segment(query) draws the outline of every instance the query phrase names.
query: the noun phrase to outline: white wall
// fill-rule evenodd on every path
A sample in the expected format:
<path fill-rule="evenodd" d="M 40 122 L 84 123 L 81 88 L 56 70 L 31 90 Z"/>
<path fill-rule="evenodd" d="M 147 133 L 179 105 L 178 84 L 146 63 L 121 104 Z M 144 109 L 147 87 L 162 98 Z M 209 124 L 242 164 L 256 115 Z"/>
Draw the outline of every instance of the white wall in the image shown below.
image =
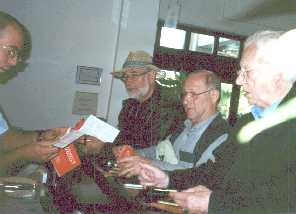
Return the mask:
<path fill-rule="evenodd" d="M 132 0 L 130 3 L 130 7 L 127 20 L 127 27 L 122 27 L 120 33 L 117 60 L 116 59 L 115 71 L 121 68 L 127 56 L 129 51 L 144 50 L 148 52 L 152 55 L 153 53 L 155 39 L 156 35 L 158 15 L 159 0 Z M 122 100 L 128 96 L 125 90 L 124 85 L 120 80 L 114 79 L 112 90 L 112 94 L 110 102 L 110 111 L 107 117 L 109 123 L 116 125 L 118 121 L 117 118 L 122 105 Z M 125 14 L 122 15 L 125 17 Z"/>
<path fill-rule="evenodd" d="M 129 5 L 129 10 L 125 11 L 121 30 L 118 25 L 121 19 L 120 14 L 122 4 L 122 0 L 83 0 L 52 0 L 48 1 L 42 0 L 0 0 L 0 8 L 18 18 L 28 29 L 31 33 L 33 43 L 32 54 L 25 72 L 21 73 L 7 84 L 0 86 L 0 96 L 1 104 L 10 122 L 15 126 L 27 129 L 34 129 L 73 125 L 81 116 L 72 115 L 72 105 L 75 91 L 95 92 L 99 93 L 98 106 L 98 116 L 106 118 L 110 94 L 112 78 L 110 74 L 114 68 L 120 68 L 123 61 L 129 50 L 142 49 L 152 52 L 154 44 L 159 3 L 159 0 L 146 1 L 142 0 L 124 0 L 123 5 Z M 102 84 L 100 87 L 96 86 L 75 84 L 76 64 L 90 66 L 95 66 L 103 68 Z M 110 112 L 108 117 L 111 123 L 116 124 L 117 113 L 121 107 L 121 102 L 125 95 L 125 91 L 116 79 L 113 86 Z"/>

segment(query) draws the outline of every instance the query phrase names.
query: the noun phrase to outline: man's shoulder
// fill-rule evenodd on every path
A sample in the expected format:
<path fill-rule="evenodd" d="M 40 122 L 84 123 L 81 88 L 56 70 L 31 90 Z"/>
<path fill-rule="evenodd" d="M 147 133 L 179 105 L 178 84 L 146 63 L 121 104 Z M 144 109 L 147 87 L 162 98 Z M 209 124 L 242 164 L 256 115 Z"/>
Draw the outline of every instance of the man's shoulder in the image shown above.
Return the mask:
<path fill-rule="evenodd" d="M 124 111 L 126 111 L 130 109 L 131 107 L 136 106 L 140 103 L 135 99 L 131 98 L 126 98 L 128 99 L 124 99 L 122 102 L 121 112 Z"/>
<path fill-rule="evenodd" d="M 230 126 L 226 119 L 224 119 L 220 113 L 219 113 L 211 123 L 208 128 L 209 129 L 222 130 L 220 131 L 228 130 L 226 131 L 230 130 Z"/>
<path fill-rule="evenodd" d="M 252 121 L 254 121 L 254 118 L 251 113 L 247 113 L 243 115 L 237 120 L 237 121 L 233 127 L 233 130 L 237 131 L 247 124 Z"/>

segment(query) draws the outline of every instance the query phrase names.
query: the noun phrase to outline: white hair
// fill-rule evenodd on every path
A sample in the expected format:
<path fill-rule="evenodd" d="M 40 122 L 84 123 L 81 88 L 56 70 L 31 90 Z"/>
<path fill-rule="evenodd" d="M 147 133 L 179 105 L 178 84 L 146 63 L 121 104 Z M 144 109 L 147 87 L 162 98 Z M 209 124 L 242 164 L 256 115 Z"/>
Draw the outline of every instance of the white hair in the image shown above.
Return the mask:
<path fill-rule="evenodd" d="M 260 31 L 256 32 L 248 37 L 244 43 L 244 49 L 248 47 L 254 43 L 259 50 L 260 48 L 268 43 L 278 39 L 283 33 L 283 31 L 274 31 L 266 30 L 264 31 Z"/>
<path fill-rule="evenodd" d="M 293 82 L 291 83 L 295 83 L 296 79 L 296 59 L 295 55 L 296 45 L 296 39 L 295 41 L 296 35 L 296 29 L 292 29 L 283 34 L 278 40 L 277 46 L 278 44 L 277 51 L 278 55 L 277 64 L 278 68 L 282 70 L 283 77 L 287 80 Z"/>
<path fill-rule="evenodd" d="M 244 44 L 244 49 L 245 49 L 252 45 L 256 45 L 256 56 L 258 63 L 267 63 L 271 65 L 274 71 L 278 72 L 282 74 L 284 79 L 289 82 L 294 83 L 296 79 L 296 60 L 292 51 L 296 49 L 295 41 L 291 40 L 291 35 L 287 36 L 283 36 L 287 34 L 282 31 L 259 31 L 248 37 Z M 294 45 L 291 44 L 294 43 Z"/>

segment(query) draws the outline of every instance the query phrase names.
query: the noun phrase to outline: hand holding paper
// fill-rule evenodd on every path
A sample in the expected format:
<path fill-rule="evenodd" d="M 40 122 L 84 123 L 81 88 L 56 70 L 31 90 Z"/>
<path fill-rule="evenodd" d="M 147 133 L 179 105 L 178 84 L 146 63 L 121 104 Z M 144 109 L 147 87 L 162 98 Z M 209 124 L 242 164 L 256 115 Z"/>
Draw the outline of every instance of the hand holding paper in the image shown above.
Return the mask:
<path fill-rule="evenodd" d="M 67 130 L 66 134 L 62 136 L 54 146 L 61 148 L 57 156 L 51 160 L 52 164 L 53 164 L 58 176 L 62 176 L 68 172 L 79 166 L 81 163 L 79 157 L 73 144 L 70 144 L 79 138 L 84 135 L 89 135 L 98 139 L 104 142 L 113 142 L 116 137 L 120 131 L 106 123 L 92 115 L 90 115 L 86 121 L 81 120 L 76 124 L 74 128 Z M 94 149 L 97 146 L 92 145 Z M 100 142 L 99 140 L 96 142 Z M 95 142 L 97 141 L 92 141 Z"/>
<path fill-rule="evenodd" d="M 103 142 L 113 142 L 119 132 L 120 131 L 107 123 L 99 119 L 92 115 L 90 115 L 84 122 L 79 121 L 75 127 L 74 129 L 69 129 L 67 133 L 58 140 L 58 143 L 55 144 L 56 147 L 63 148 L 73 142 L 79 138 L 83 135 L 89 135 L 94 137 L 102 141 Z"/>
<path fill-rule="evenodd" d="M 81 132 L 84 134 L 89 135 L 95 137 L 104 142 L 108 142 L 112 143 L 115 139 L 117 136 L 119 132 L 119 130 L 117 129 L 105 122 L 92 115 L 90 115 L 82 126 L 79 130 L 79 132 Z"/>

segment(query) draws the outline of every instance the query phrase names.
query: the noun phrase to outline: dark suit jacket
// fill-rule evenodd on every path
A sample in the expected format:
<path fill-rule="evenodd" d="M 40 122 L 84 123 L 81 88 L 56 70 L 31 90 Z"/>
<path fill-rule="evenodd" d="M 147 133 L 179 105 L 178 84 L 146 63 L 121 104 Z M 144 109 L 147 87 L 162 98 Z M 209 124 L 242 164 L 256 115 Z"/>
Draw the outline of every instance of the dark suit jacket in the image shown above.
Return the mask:
<path fill-rule="evenodd" d="M 268 129 L 256 135 L 249 143 L 241 145 L 238 158 L 230 171 L 225 178 L 220 190 L 212 193 L 210 200 L 209 213 L 249 213 L 253 214 L 270 213 L 296 213 L 296 123 L 295 118 Z M 282 103 L 290 98 L 295 97 L 296 91 L 294 86 Z M 246 122 L 250 121 L 250 115 L 248 115 L 242 120 Z"/>
<path fill-rule="evenodd" d="M 229 169 L 235 156 L 237 149 L 236 144 L 231 141 L 229 136 L 229 138 L 227 141 L 221 144 L 218 148 L 214 150 L 215 162 L 209 161 L 201 166 L 189 169 L 178 170 L 169 172 L 170 181 L 169 186 L 171 188 L 175 188 L 180 190 L 195 186 L 200 184 L 206 186 L 211 189 L 216 189 L 220 185 Z M 211 124 L 201 138 L 199 143 L 197 144 L 198 148 L 198 151 L 196 156 L 196 160 L 198 160 L 202 154 L 212 142 L 220 136 L 225 133 L 229 133 L 229 126 L 226 121 L 222 119 L 220 114 Z"/>

